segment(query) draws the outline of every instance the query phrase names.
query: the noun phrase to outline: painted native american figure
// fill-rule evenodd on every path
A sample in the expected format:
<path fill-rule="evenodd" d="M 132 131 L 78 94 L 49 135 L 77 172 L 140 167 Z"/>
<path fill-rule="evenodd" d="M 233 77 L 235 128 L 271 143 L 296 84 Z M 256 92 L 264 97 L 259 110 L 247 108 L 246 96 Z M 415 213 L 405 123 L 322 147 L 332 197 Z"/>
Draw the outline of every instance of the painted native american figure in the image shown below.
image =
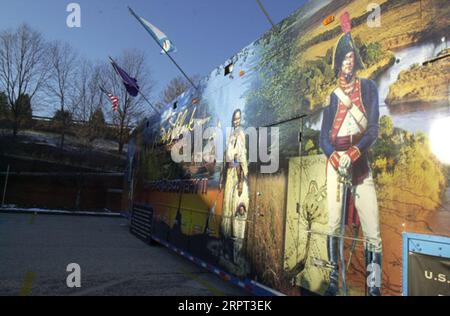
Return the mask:
<path fill-rule="evenodd" d="M 224 185 L 224 195 L 222 213 L 221 232 L 224 239 L 225 255 L 230 257 L 231 261 L 236 263 L 241 253 L 244 239 L 249 201 L 249 192 L 247 179 L 248 173 L 246 142 L 245 134 L 241 127 L 241 109 L 236 109 L 232 116 L 232 122 L 233 130 L 228 140 L 225 156 L 224 168 L 221 175 L 220 186 Z"/>

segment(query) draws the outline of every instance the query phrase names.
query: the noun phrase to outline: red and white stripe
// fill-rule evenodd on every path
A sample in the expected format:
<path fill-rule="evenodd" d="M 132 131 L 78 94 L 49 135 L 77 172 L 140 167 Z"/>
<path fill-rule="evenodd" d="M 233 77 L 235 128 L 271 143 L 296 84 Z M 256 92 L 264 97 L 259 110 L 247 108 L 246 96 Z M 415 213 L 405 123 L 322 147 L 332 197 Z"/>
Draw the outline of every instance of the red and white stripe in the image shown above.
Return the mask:
<path fill-rule="evenodd" d="M 110 93 L 108 93 L 108 96 L 112 104 L 112 108 L 113 112 L 117 112 L 119 108 L 119 98 Z"/>

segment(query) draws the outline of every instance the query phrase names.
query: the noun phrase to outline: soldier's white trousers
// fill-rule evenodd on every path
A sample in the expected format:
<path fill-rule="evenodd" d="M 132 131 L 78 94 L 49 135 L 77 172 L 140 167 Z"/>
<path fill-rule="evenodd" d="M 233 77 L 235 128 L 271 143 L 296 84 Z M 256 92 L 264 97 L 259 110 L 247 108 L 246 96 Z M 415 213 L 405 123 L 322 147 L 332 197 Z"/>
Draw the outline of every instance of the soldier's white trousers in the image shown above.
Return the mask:
<path fill-rule="evenodd" d="M 382 251 L 379 217 L 379 213 L 375 187 L 371 172 L 362 184 L 356 186 L 355 194 L 353 196 L 355 204 L 360 220 L 363 234 L 367 242 L 368 249 L 372 251 L 378 252 Z M 329 233 L 335 235 L 339 235 L 341 226 L 342 212 L 343 185 L 338 182 L 338 173 L 328 161 L 327 172 L 327 189 L 328 211 L 328 217 Z"/>

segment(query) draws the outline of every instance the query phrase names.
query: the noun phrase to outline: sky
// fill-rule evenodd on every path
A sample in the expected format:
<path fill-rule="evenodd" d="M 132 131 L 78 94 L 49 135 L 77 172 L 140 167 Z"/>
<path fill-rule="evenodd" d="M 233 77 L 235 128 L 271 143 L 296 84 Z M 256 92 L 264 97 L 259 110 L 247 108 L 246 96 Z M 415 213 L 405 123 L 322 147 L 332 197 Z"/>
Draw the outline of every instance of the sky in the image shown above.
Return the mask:
<path fill-rule="evenodd" d="M 107 60 L 108 56 L 118 56 L 125 50 L 136 48 L 145 51 L 155 87 L 150 99 L 157 101 L 168 82 L 181 74 L 166 56 L 160 54 L 161 50 L 139 23 L 128 12 L 127 6 L 131 7 L 137 14 L 146 19 L 163 31 L 179 50 L 172 56 L 188 75 L 199 75 L 203 77 L 270 29 L 270 24 L 259 7 L 256 0 L 127 0 L 35 0 L 0 0 L 0 30 L 14 28 L 25 22 L 42 33 L 47 40 L 62 40 L 71 44 L 82 56 L 92 60 Z M 307 0 L 260 0 L 276 24 L 302 6 Z M 73 2 L 78 3 L 81 8 L 81 28 L 69 28 L 65 22 L 69 14 L 66 10 L 68 5 Z"/>

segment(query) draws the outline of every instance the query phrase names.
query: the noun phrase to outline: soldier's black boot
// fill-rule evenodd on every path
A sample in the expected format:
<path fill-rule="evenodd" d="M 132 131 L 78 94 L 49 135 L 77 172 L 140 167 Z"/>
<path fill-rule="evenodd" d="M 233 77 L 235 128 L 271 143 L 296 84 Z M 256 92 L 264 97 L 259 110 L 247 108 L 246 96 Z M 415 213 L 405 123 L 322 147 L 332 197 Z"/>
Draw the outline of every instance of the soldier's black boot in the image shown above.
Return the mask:
<path fill-rule="evenodd" d="M 328 287 L 324 294 L 326 296 L 336 296 L 339 290 L 339 270 L 338 266 L 339 254 L 339 237 L 327 236 L 327 245 L 328 259 L 329 263 L 332 267 L 329 277 L 330 278 L 330 282 Z"/>
<path fill-rule="evenodd" d="M 243 240 L 239 238 L 235 238 L 234 240 L 233 247 L 233 263 L 237 264 L 239 263 L 239 259 L 241 256 L 241 252 L 243 244 Z"/>
<path fill-rule="evenodd" d="M 369 296 L 381 296 L 381 291 L 380 286 L 381 288 L 382 268 L 382 256 L 381 252 L 377 252 L 366 250 L 365 256 L 366 258 L 366 269 L 367 277 L 366 279 L 368 283 L 367 294 Z"/>
<path fill-rule="evenodd" d="M 233 249 L 232 242 L 231 238 L 223 236 L 222 239 L 222 246 L 221 250 L 223 258 L 227 261 L 232 261 L 233 259 Z"/>

